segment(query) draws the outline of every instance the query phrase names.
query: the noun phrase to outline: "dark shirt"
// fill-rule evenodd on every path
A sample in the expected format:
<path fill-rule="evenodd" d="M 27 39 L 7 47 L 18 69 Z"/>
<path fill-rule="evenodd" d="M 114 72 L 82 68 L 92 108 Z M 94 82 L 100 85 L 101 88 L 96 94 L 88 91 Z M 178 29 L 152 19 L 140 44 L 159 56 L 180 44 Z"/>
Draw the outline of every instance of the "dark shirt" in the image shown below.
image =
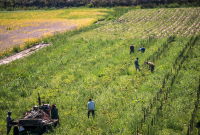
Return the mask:
<path fill-rule="evenodd" d="M 12 121 L 11 116 L 7 115 L 7 127 L 10 126 L 10 125 Z"/>
<path fill-rule="evenodd" d="M 58 119 L 58 110 L 55 106 L 55 108 L 52 108 L 51 113 L 51 118 L 54 119 Z"/>
<path fill-rule="evenodd" d="M 136 58 L 135 60 L 135 66 L 140 66 L 138 64 L 138 60 Z"/>
<path fill-rule="evenodd" d="M 130 45 L 130 50 L 134 50 L 134 46 L 132 45 Z"/>

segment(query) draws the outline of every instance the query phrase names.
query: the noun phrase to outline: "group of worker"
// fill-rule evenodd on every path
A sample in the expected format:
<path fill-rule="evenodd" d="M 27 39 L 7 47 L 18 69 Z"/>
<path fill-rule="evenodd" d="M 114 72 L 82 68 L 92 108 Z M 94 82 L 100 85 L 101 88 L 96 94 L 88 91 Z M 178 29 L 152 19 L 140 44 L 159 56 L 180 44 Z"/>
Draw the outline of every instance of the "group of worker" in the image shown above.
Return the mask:
<path fill-rule="evenodd" d="M 151 62 L 146 61 L 145 64 L 146 62 L 147 66 L 148 64 L 151 69 L 151 72 L 155 71 L 154 70 L 155 65 Z M 139 70 L 140 71 L 139 65 L 140 66 L 138 63 L 138 59 L 140 58 L 136 57 L 134 64 L 135 64 L 136 71 Z M 134 53 L 134 47 L 132 43 L 130 46 L 130 54 L 133 53 Z M 143 53 L 145 52 L 145 48 L 143 47 L 142 47 L 137 50 L 140 51 Z"/>
<path fill-rule="evenodd" d="M 59 120 L 58 110 L 54 104 L 51 106 L 50 107 L 47 112 L 48 115 L 50 115 L 49 112 L 51 109 L 51 118 L 53 119 L 57 119 Z M 89 98 L 89 101 L 87 105 L 88 111 L 88 119 L 91 111 L 93 118 L 95 114 L 94 112 L 95 110 L 95 105 L 94 101 L 91 100 L 91 98 Z M 11 111 L 8 111 L 7 120 L 7 135 L 8 135 L 11 129 L 13 119 L 11 119 Z M 45 112 L 46 112 L 46 108 L 44 104 L 44 101 L 42 105 L 41 104 L 41 109 Z M 36 108 L 34 105 L 33 110 Z"/>
<path fill-rule="evenodd" d="M 58 110 L 54 104 L 50 106 L 50 107 L 46 112 L 45 108 L 46 109 L 44 106 L 44 101 L 42 105 L 41 104 L 41 109 L 49 115 L 50 115 L 49 112 L 51 111 L 51 118 L 54 119 L 58 119 L 59 120 Z M 8 111 L 7 120 L 7 133 L 6 131 L 7 135 L 8 135 L 11 129 L 11 127 L 13 123 L 13 119 L 11 119 L 11 111 Z M 38 110 L 38 106 L 33 106 L 33 109 L 30 110 L 33 111 Z M 55 127 L 57 124 L 56 122 L 56 124 Z"/>
<path fill-rule="evenodd" d="M 87 105 L 88 111 L 88 119 L 91 111 L 93 118 L 95 114 L 94 112 L 95 110 L 95 105 L 94 101 L 91 100 L 91 98 L 89 98 L 89 101 Z M 59 119 L 58 110 L 54 104 L 49 108 L 49 109 L 48 113 L 51 109 L 51 118 L 54 119 Z M 9 134 L 9 132 L 10 132 L 13 119 L 11 119 L 11 111 L 8 111 L 7 120 L 7 134 Z M 146 64 L 150 66 L 148 67 L 151 67 L 151 72 L 155 71 L 154 70 L 155 65 L 151 62 L 146 61 Z M 138 70 L 140 71 L 139 65 L 140 66 L 138 63 L 138 59 L 140 58 L 136 57 L 134 64 L 135 64 L 136 71 Z M 130 46 L 130 54 L 133 53 L 134 53 L 134 47 L 132 43 Z M 137 50 L 140 51 L 143 53 L 145 52 L 145 48 L 143 47 L 142 47 Z M 43 104 L 44 106 L 44 103 Z M 48 114 L 49 116 L 49 113 Z"/>

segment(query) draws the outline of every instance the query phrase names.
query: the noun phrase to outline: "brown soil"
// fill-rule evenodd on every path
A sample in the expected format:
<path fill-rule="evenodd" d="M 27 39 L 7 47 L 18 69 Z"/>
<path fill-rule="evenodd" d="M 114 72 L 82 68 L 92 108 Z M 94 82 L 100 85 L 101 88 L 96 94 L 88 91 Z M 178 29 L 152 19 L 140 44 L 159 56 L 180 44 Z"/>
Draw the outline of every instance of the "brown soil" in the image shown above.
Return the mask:
<path fill-rule="evenodd" d="M 25 39 L 38 38 L 42 38 L 44 35 L 49 34 L 54 34 L 54 33 L 67 31 L 75 29 L 78 26 L 70 24 L 66 21 L 61 21 L 63 22 L 50 22 L 40 23 L 35 26 L 20 27 L 16 30 L 6 30 L 6 26 L 0 26 L 0 29 L 4 31 L 2 32 L 1 30 L 0 37 L 0 53 L 1 53 L 7 49 L 9 49 L 15 46 L 19 46 L 19 45 L 23 44 Z M 51 43 L 49 44 L 39 44 L 34 46 L 30 48 L 20 52 L 14 55 L 0 59 L 0 65 L 9 63 L 10 62 L 14 60 L 22 58 L 31 54 L 39 49 L 40 49 L 49 45 L 51 45 Z"/>
<path fill-rule="evenodd" d="M 6 26 L 0 26 L 0 29 L 3 30 L 0 34 L 0 53 L 15 46 L 18 46 L 24 43 L 24 41 L 33 38 L 41 38 L 45 35 L 48 34 L 52 34 L 58 32 L 62 32 L 74 29 L 76 28 L 76 25 L 69 24 L 67 21 L 62 21 L 64 22 L 50 22 L 40 23 L 35 26 L 20 27 L 15 30 L 6 30 Z"/>

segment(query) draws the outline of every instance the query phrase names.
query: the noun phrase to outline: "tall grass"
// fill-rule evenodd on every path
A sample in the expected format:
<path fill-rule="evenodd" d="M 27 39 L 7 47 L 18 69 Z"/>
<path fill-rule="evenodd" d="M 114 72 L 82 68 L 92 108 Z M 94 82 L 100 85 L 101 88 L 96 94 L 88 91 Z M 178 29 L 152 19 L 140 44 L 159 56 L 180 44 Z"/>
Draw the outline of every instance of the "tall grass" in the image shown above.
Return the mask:
<path fill-rule="evenodd" d="M 28 57 L 13 62 L 9 64 L 0 66 L 0 105 L 2 109 L 0 112 L 0 133 L 6 132 L 3 127 L 6 123 L 5 118 L 7 110 L 12 110 L 12 118 L 16 118 L 21 117 L 23 112 L 30 109 L 33 105 L 37 104 L 37 94 L 40 93 L 42 100 L 50 104 L 56 104 L 59 110 L 60 120 L 60 125 L 53 131 L 47 134 L 135 134 L 144 116 L 144 109 L 148 107 L 153 102 L 152 99 L 162 88 L 163 80 L 171 69 L 182 51 L 191 38 L 170 37 L 158 38 L 153 37 L 143 38 L 125 36 L 128 32 L 125 30 L 123 34 L 112 34 L 102 31 L 98 32 L 97 28 L 102 29 L 108 26 L 106 22 L 104 27 L 104 23 L 99 23 L 80 29 L 70 32 L 55 35 L 47 39 L 54 44 L 42 49 Z M 180 87 L 175 83 L 172 88 L 172 101 L 164 106 L 166 111 L 169 115 L 165 114 L 165 119 L 159 116 L 161 125 L 165 124 L 163 127 L 159 126 L 152 131 L 156 133 L 168 133 L 177 134 L 186 133 L 187 131 L 180 121 L 188 122 L 188 119 L 180 117 L 190 113 L 193 108 L 188 108 L 188 112 L 182 115 L 177 114 L 172 116 L 166 105 L 172 105 L 174 109 L 179 106 L 179 110 L 173 112 L 179 112 L 184 111 L 188 104 L 194 105 L 192 101 L 193 94 L 186 96 L 186 94 L 183 96 L 188 99 L 182 103 L 183 99 L 179 94 L 176 98 L 177 93 L 181 92 Z M 176 81 L 182 80 L 181 88 L 185 84 L 189 85 L 183 89 L 191 88 L 189 92 L 194 93 L 193 85 L 193 75 L 198 76 L 199 72 L 194 72 L 186 71 L 182 77 L 179 73 Z M 183 65 L 191 64 L 190 68 L 199 63 L 199 57 L 198 53 L 199 45 L 196 40 L 196 49 L 190 51 L 198 52 L 189 55 L 193 60 L 187 59 L 183 64 L 182 69 L 185 69 Z M 87 106 L 88 98 L 92 98 L 96 104 L 95 118 L 87 119 Z M 152 74 L 145 63 L 146 60 L 151 61 L 155 64 L 155 72 Z M 161 105 L 159 101 L 152 109 L 147 117 L 151 118 L 157 112 L 156 107 Z M 139 57 L 139 64 L 141 68 L 140 72 L 135 70 L 134 61 L 136 57 Z M 135 53 L 129 56 L 129 47 L 132 43 L 135 47 Z M 145 54 L 136 50 L 144 45 L 146 49 Z M 145 127 L 140 133 L 145 134 L 148 132 Z M 191 74 L 192 73 L 191 79 L 181 79 Z M 150 121 L 148 120 L 142 125 L 147 127 Z M 112 15 L 113 17 L 118 18 L 118 16 Z M 168 80 L 172 79 L 171 75 Z M 113 27 L 117 25 L 113 24 Z M 180 107 L 182 104 L 183 108 Z"/>

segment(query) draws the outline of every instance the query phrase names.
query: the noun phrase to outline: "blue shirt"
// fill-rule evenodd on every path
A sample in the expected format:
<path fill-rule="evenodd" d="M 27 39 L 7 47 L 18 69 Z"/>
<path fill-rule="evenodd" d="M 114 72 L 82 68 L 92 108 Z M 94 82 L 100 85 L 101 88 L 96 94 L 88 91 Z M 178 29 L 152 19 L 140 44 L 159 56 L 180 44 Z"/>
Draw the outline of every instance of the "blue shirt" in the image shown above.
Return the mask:
<path fill-rule="evenodd" d="M 145 48 L 143 47 L 141 48 L 140 49 L 140 50 L 144 50 L 145 52 Z"/>

